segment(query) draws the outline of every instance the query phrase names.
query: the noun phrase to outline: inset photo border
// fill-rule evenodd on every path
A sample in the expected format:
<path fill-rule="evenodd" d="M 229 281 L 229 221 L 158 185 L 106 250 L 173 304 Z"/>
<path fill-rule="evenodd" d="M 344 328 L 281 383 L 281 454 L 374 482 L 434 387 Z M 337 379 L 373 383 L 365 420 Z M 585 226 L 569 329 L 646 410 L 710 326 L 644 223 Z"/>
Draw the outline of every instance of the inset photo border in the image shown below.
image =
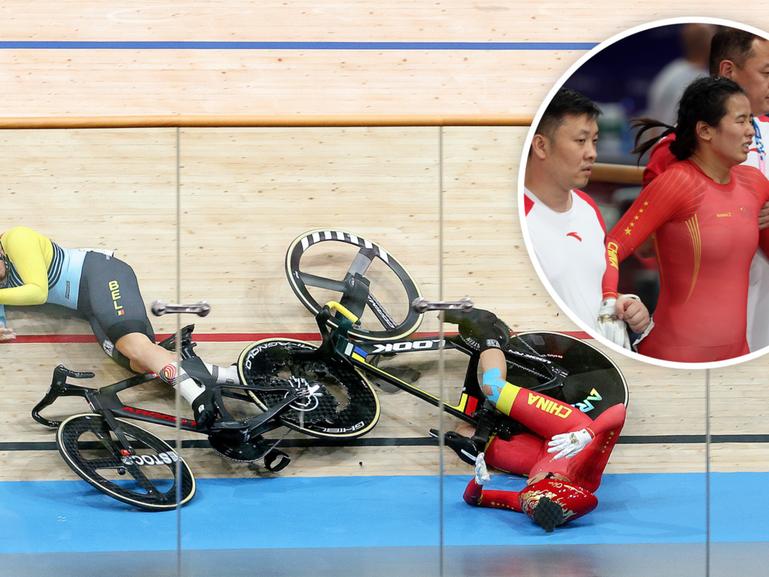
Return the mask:
<path fill-rule="evenodd" d="M 682 369 L 719 368 L 754 359 L 769 352 L 769 262 L 760 247 L 769 252 L 769 228 L 761 232 L 764 212 L 769 213 L 769 164 L 765 161 L 769 124 L 769 33 L 735 21 L 702 17 L 685 17 L 655 21 L 632 28 L 603 42 L 579 59 L 554 85 L 539 108 L 524 143 L 517 188 L 520 224 L 528 254 L 550 296 L 572 321 L 598 341 L 627 356 L 661 366 Z M 654 147 L 638 153 L 645 142 Z"/>

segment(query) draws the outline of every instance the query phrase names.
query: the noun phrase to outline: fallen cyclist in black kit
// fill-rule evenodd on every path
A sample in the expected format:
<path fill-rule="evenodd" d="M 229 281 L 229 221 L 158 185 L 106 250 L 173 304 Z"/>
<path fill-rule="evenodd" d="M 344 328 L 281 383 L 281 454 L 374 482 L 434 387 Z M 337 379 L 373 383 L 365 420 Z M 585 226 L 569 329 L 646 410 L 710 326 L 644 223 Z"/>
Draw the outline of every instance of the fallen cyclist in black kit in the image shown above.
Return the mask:
<path fill-rule="evenodd" d="M 196 422 L 202 427 L 211 424 L 216 416 L 210 393 L 203 382 L 203 373 L 207 380 L 223 384 L 239 383 L 237 366 L 223 367 L 184 359 L 178 364 L 174 351 L 156 344 L 154 331 L 148 319 L 145 307 L 133 269 L 110 252 L 91 249 L 66 249 L 30 228 L 17 226 L 0 235 L 0 342 L 16 339 L 15 332 L 6 325 L 3 306 L 27 306 L 49 303 L 75 310 L 87 318 L 97 339 L 104 351 L 120 365 L 138 373 L 151 372 L 178 390 L 181 396 L 191 404 Z"/>

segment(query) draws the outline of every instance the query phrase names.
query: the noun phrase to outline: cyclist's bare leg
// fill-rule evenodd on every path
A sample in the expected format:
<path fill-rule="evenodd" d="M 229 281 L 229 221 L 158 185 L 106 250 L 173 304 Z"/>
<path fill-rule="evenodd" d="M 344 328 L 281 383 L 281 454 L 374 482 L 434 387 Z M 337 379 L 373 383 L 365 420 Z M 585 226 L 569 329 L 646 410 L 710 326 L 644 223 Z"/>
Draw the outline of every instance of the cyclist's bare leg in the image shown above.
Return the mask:
<path fill-rule="evenodd" d="M 118 339 L 115 345 L 118 350 L 130 360 L 132 370 L 136 372 L 151 372 L 159 374 L 166 365 L 175 362 L 176 358 L 174 353 L 152 342 L 144 333 L 130 333 Z"/>
<path fill-rule="evenodd" d="M 500 349 L 487 349 L 481 353 L 480 361 L 483 374 L 482 390 L 487 399 L 496 405 L 497 410 L 509 416 L 543 438 L 549 438 L 557 434 L 581 430 L 593 424 L 592 419 L 572 406 L 541 393 L 534 393 L 521 388 L 505 380 L 506 366 L 504 355 Z"/>
<path fill-rule="evenodd" d="M 152 372 L 157 374 L 162 378 L 166 376 L 172 377 L 173 375 L 164 375 L 164 369 L 176 362 L 176 354 L 154 343 L 144 333 L 130 333 L 117 340 L 115 347 L 130 360 L 132 370 L 136 372 Z M 237 367 L 223 367 L 204 363 L 209 372 L 215 377 L 217 383 L 223 384 L 232 383 L 238 383 Z"/>
<path fill-rule="evenodd" d="M 501 349 L 494 348 L 490 348 L 483 351 L 480 355 L 480 366 L 483 373 L 494 368 L 499 369 L 501 379 L 506 381 L 507 364 L 504 354 Z"/>
<path fill-rule="evenodd" d="M 215 418 L 215 409 L 212 398 L 212 391 L 206 389 L 205 385 L 190 377 L 184 369 L 184 361 L 177 362 L 175 354 L 154 343 L 144 333 L 129 333 L 116 341 L 115 345 L 118 351 L 130 360 L 131 368 L 140 372 L 150 371 L 157 374 L 160 379 L 177 389 L 180 395 L 191 404 L 197 422 L 203 427 L 212 423 Z M 239 383 L 236 367 L 222 367 L 206 364 L 206 368 L 214 377 L 217 383 Z"/>

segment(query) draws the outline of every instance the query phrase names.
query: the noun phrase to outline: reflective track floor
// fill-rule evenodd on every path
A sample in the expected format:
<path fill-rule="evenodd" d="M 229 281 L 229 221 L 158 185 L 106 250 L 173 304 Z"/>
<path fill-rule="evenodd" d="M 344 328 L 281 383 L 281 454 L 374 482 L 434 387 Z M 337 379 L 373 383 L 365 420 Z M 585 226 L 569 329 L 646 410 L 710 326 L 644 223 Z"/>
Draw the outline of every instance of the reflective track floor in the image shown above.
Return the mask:
<path fill-rule="evenodd" d="M 443 479 L 444 507 L 440 507 L 441 480 L 438 476 L 220 479 L 199 479 L 197 496 L 180 513 L 140 513 L 108 498 L 81 481 L 0 482 L 0 575 L 19 577 L 57 576 L 102 577 L 183 575 L 193 577 L 265 576 L 274 577 L 430 576 L 693 577 L 769 576 L 768 473 L 717 473 L 710 475 L 710 522 L 708 531 L 705 474 L 636 474 L 606 475 L 599 491 L 599 509 L 549 535 L 518 513 L 469 507 L 460 498 L 468 476 L 448 476 Z M 496 475 L 492 486 L 518 489 L 523 480 Z M 709 532 L 711 547 L 705 547 Z"/>

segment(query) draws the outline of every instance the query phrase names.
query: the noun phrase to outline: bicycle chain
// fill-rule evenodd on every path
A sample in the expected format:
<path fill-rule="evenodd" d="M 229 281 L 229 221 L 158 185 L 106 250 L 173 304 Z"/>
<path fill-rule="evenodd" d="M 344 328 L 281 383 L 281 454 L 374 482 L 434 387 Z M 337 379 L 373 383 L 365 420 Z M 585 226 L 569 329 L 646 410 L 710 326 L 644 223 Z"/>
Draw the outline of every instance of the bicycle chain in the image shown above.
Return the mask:
<path fill-rule="evenodd" d="M 550 379 L 548 376 L 534 369 L 513 361 L 508 358 L 507 360 L 508 364 L 532 374 L 546 381 Z M 515 339 L 529 349 L 529 351 L 537 357 L 544 358 L 541 354 L 518 335 L 511 336 Z"/>

